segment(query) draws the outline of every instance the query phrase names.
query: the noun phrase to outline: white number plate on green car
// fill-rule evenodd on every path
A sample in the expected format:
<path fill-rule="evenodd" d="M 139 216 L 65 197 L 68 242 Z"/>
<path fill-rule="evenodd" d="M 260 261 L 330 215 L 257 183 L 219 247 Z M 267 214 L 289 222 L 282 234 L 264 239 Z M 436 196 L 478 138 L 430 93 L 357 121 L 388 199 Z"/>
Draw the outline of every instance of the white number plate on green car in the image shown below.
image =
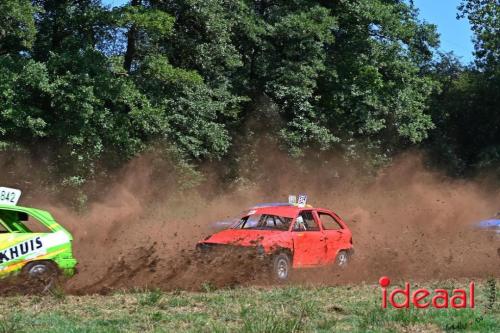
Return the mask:
<path fill-rule="evenodd" d="M 21 195 L 21 191 L 17 189 L 10 188 L 4 187 L 0 187 L 0 204 L 16 205 Z"/>

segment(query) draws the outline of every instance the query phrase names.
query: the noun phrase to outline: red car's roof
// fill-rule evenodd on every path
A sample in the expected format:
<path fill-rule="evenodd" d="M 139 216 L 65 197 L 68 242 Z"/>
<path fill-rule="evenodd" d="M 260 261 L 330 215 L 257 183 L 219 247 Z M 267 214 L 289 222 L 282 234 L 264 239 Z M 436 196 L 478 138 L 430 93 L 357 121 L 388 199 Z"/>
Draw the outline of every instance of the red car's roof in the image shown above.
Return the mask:
<path fill-rule="evenodd" d="M 250 209 L 245 215 L 258 214 L 266 214 L 275 215 L 292 218 L 295 218 L 301 210 L 308 209 L 309 211 L 312 207 L 303 207 L 303 208 L 296 206 L 291 205 L 287 206 L 269 206 L 255 207 Z"/>

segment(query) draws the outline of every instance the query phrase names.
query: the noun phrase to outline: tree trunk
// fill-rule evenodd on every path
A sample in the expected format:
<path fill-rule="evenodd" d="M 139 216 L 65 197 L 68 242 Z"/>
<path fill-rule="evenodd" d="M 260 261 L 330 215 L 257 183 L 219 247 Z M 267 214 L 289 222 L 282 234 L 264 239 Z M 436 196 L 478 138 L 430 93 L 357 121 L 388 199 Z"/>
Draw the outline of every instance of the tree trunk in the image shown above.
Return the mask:
<path fill-rule="evenodd" d="M 137 49 L 136 42 L 137 44 L 137 33 L 138 33 L 136 25 L 132 24 L 127 34 L 127 47 L 124 59 L 124 67 L 129 75 L 132 67 L 132 63 L 136 55 Z M 141 0 L 131 0 L 131 6 L 136 7 L 141 6 Z"/>

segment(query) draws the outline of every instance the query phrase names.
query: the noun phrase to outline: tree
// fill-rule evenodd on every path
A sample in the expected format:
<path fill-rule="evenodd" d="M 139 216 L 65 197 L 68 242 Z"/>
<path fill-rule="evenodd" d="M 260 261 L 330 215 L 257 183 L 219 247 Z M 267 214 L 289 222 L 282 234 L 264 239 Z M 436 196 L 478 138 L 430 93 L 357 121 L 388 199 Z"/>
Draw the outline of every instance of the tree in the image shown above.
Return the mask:
<path fill-rule="evenodd" d="M 459 7 L 460 12 L 458 18 L 468 17 L 474 34 L 475 56 L 475 66 L 464 67 L 459 65 L 456 59 L 451 55 L 445 55 L 436 64 L 433 73 L 442 85 L 442 91 L 434 96 L 431 106 L 434 120 L 437 126 L 437 130 L 433 134 L 429 143 L 435 159 L 453 173 L 457 175 L 466 175 L 489 169 L 497 173 L 497 169 L 500 162 L 500 136 L 498 130 L 500 125 L 498 92 L 500 88 L 499 52 L 500 46 L 499 22 L 500 6 L 497 0 L 487 1 L 466 0 Z"/>
<path fill-rule="evenodd" d="M 476 63 L 478 67 L 486 71 L 494 72 L 497 78 L 500 72 L 500 4 L 498 0 L 465 0 L 460 3 L 459 9 L 460 13 L 457 17 L 462 18 L 467 17 L 471 25 L 472 30 L 474 34 L 474 40 Z"/>
<path fill-rule="evenodd" d="M 118 10 L 121 16 L 119 21 L 128 27 L 125 57 L 125 66 L 138 88 L 148 99 L 155 108 L 156 118 L 154 124 L 161 124 L 156 137 L 175 146 L 187 159 L 218 158 L 227 151 L 231 141 L 224 122 L 236 116 L 238 99 L 227 90 L 228 79 L 218 73 L 219 61 L 210 62 L 210 57 L 214 57 L 218 49 L 213 46 L 217 41 L 206 44 L 199 40 L 196 48 L 186 50 L 192 45 L 187 42 L 181 43 L 183 33 L 193 31 L 193 27 L 181 26 L 185 16 L 196 15 L 188 9 L 197 7 L 203 20 L 210 20 L 212 12 L 206 13 L 207 4 L 203 2 L 177 2 L 177 7 L 170 7 L 170 2 L 142 1 L 133 1 L 128 5 Z M 217 30 L 216 22 L 200 22 Z M 197 51 L 202 59 L 181 56 L 185 54 L 196 55 Z"/>
<path fill-rule="evenodd" d="M 44 125 L 41 119 L 28 113 L 32 102 L 29 89 L 32 84 L 35 90 L 44 90 L 46 85 L 46 79 L 44 66 L 29 59 L 28 55 L 35 39 L 36 32 L 34 16 L 38 9 L 28 1 L 7 0 L 0 2 L 0 149 L 4 149 L 18 138 L 22 137 L 22 133 L 27 134 L 40 135 Z"/>
<path fill-rule="evenodd" d="M 48 170 L 65 184 L 78 187 L 115 168 L 153 145 L 167 146 L 186 162 L 196 164 L 208 160 L 227 158 L 231 175 L 238 177 L 235 164 L 242 155 L 253 157 L 251 143 L 262 137 L 277 143 L 295 157 L 337 151 L 347 160 L 360 159 L 372 169 L 401 151 L 424 143 L 437 154 L 453 159 L 455 167 L 463 171 L 476 165 L 492 165 L 500 160 L 500 139 L 496 133 L 498 96 L 498 8 L 493 1 L 463 1 L 462 14 L 470 19 L 475 33 L 477 64 L 476 68 L 464 68 L 449 54 L 436 63 L 435 52 L 439 42 L 435 26 L 418 20 L 418 11 L 411 2 L 400 0 L 232 0 L 132 0 L 120 7 L 107 8 L 98 0 L 51 0 L 5 1 L 0 4 L 0 147 L 21 146 L 44 162 Z M 481 129 L 471 130 L 470 123 Z"/>
<path fill-rule="evenodd" d="M 427 102 L 433 90 L 437 88 L 436 82 L 424 72 L 432 57 L 433 49 L 439 45 L 435 27 L 418 21 L 416 9 L 401 1 L 341 1 L 332 2 L 328 5 L 338 19 L 338 27 L 335 32 L 335 43 L 329 47 L 328 68 L 321 80 L 322 98 L 319 103 L 328 115 L 329 123 L 341 137 L 345 151 L 355 156 L 359 154 L 373 153 L 377 156 L 388 157 L 406 147 L 423 141 L 434 126 L 427 110 Z"/>
<path fill-rule="evenodd" d="M 34 19 L 34 15 L 37 10 L 31 3 L 29 0 L 5 0 L 0 3 L 0 56 L 8 54 L 17 54 L 22 51 L 27 51 L 32 47 L 36 32 Z"/>
<path fill-rule="evenodd" d="M 243 66 L 238 69 L 234 84 L 253 101 L 243 115 L 250 119 L 257 111 L 254 106 L 267 98 L 268 102 L 260 107 L 265 112 L 277 109 L 278 115 L 283 121 L 278 129 L 281 138 L 292 154 L 299 155 L 308 148 L 340 149 L 353 156 L 364 155 L 368 146 L 375 155 L 388 157 L 404 147 L 423 141 L 434 126 L 427 110 L 428 99 L 437 86 L 436 81 L 425 73 L 432 58 L 434 48 L 438 46 L 438 36 L 433 25 L 419 22 L 416 9 L 402 1 L 317 1 L 297 0 L 293 1 L 239 1 L 234 13 L 237 18 L 233 40 L 243 59 Z"/>

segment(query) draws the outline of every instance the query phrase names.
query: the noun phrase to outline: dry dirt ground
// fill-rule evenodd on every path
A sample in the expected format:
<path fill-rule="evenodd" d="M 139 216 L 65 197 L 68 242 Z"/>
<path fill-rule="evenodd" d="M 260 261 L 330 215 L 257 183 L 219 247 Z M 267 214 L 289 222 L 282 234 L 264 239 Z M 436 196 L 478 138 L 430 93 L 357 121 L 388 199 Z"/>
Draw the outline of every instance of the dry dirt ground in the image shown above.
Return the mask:
<path fill-rule="evenodd" d="M 499 241 L 487 233 L 474 231 L 472 225 L 500 210 L 500 195 L 498 188 L 481 181 L 457 181 L 427 170 L 418 157 L 403 157 L 374 177 L 364 178 L 349 170 L 337 170 L 332 162 L 317 164 L 306 170 L 294 167 L 293 163 L 278 157 L 271 164 L 262 166 L 268 176 L 234 188 L 218 191 L 217 179 L 210 179 L 193 190 L 177 191 L 176 175 L 155 173 L 147 158 L 139 158 L 116 176 L 117 181 L 91 202 L 84 212 L 76 213 L 51 198 L 31 196 L 25 205 L 43 208 L 52 212 L 56 219 L 74 234 L 74 253 L 79 261 L 79 274 L 48 294 L 41 295 L 29 285 L 3 280 L 0 289 L 0 332 L 37 331 L 54 332 L 109 331 L 236 331 L 251 332 L 334 331 L 385 332 L 498 331 L 500 325 L 497 284 L 500 273 Z M 342 271 L 326 268 L 295 271 L 290 282 L 284 286 L 273 284 L 267 276 L 268 265 L 247 254 L 228 252 L 209 257 L 201 256 L 193 250 L 197 241 L 216 231 L 213 222 L 238 216 L 241 211 L 259 202 L 276 201 L 293 193 L 307 192 L 313 206 L 332 209 L 345 219 L 352 231 L 356 253 L 350 266 Z M 473 310 L 380 310 L 380 289 L 376 283 L 381 275 L 389 276 L 396 283 L 409 280 L 413 285 L 452 289 L 464 286 L 472 279 L 478 281 L 477 308 Z"/>
<path fill-rule="evenodd" d="M 219 192 L 216 179 L 210 179 L 193 190 L 178 191 L 178 177 L 172 172 L 158 174 L 148 157 L 138 158 L 117 175 L 115 183 L 106 187 L 101 196 L 92 200 L 85 212 L 77 213 L 45 197 L 31 197 L 27 205 L 44 208 L 52 212 L 58 221 L 69 229 L 75 237 L 74 251 L 79 263 L 79 274 L 64 284 L 65 292 L 72 294 L 106 293 L 129 288 L 141 288 L 169 290 L 199 290 L 208 284 L 218 288 L 242 285 L 268 286 L 270 282 L 266 274 L 268 265 L 240 253 L 226 253 L 207 259 L 194 252 L 195 243 L 215 231 L 213 222 L 239 216 L 240 212 L 256 203 L 274 201 L 291 193 L 306 192 L 314 206 L 332 209 L 345 219 L 352 231 L 356 253 L 348 270 L 338 272 L 329 268 L 296 272 L 291 283 L 311 283 L 331 285 L 359 283 L 375 283 L 380 276 L 386 275 L 396 279 L 409 279 L 423 281 L 432 279 L 487 278 L 500 276 L 500 258 L 497 252 L 500 242 L 489 234 L 473 230 L 472 224 L 490 216 L 500 209 L 500 193 L 497 188 L 485 186 L 484 182 L 454 180 L 424 168 L 420 157 L 404 156 L 372 177 L 364 179 L 350 169 L 339 170 L 333 160 L 313 165 L 308 169 L 295 168 L 292 161 L 276 156 L 272 163 L 260 166 L 266 171 L 266 178 L 258 178 L 255 182 Z"/>

